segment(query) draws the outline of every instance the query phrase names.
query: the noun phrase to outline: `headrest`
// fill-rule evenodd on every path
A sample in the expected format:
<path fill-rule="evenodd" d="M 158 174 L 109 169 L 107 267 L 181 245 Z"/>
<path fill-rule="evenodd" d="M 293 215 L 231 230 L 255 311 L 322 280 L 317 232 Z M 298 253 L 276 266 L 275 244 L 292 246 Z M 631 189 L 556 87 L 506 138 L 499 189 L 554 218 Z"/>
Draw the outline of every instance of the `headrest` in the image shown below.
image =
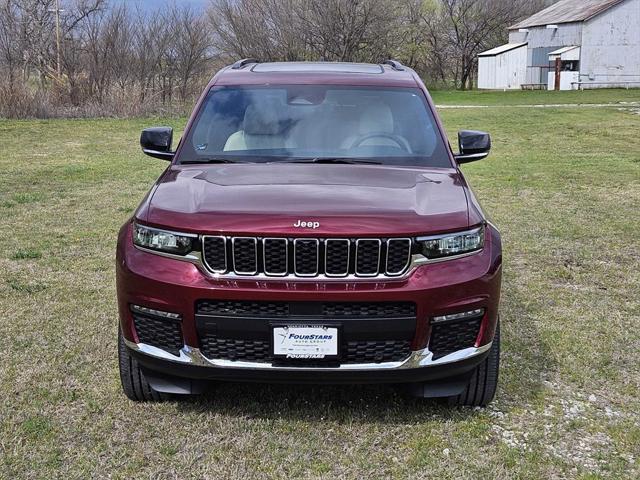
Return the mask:
<path fill-rule="evenodd" d="M 283 118 L 285 106 L 281 103 L 272 99 L 263 99 L 248 106 L 245 112 L 243 123 L 243 129 L 245 134 L 252 135 L 277 135 L 283 132 L 286 125 Z"/>
<path fill-rule="evenodd" d="M 390 108 L 386 104 L 380 103 L 379 103 L 366 106 L 361 115 L 359 125 L 359 134 L 364 135 L 375 132 L 388 133 L 394 133 L 394 125 L 393 116 Z"/>

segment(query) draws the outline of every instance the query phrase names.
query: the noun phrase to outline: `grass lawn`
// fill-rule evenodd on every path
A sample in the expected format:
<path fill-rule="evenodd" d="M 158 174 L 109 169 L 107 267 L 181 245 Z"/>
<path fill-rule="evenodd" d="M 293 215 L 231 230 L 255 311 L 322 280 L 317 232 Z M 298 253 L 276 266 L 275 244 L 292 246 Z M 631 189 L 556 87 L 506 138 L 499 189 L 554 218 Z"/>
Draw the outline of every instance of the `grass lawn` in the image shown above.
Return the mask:
<path fill-rule="evenodd" d="M 478 90 L 466 92 L 452 90 L 438 91 L 440 90 L 431 91 L 434 100 L 437 105 L 479 105 L 496 106 L 538 104 L 544 105 L 555 104 L 599 104 L 633 102 L 640 102 L 640 89 L 608 89 L 577 91 L 520 91 L 516 90 L 508 91 L 496 91 Z"/>
<path fill-rule="evenodd" d="M 211 395 L 187 401 L 136 405 L 121 394 L 117 370 L 114 254 L 117 231 L 167 164 L 142 156 L 136 143 L 142 126 L 167 123 L 181 130 L 185 119 L 0 121 L 0 233 L 0 478 L 264 478 L 268 477 L 357 478 L 636 478 L 640 477 L 640 116 L 631 111 L 611 108 L 532 109 L 517 108 L 442 110 L 443 119 L 453 141 L 458 128 L 486 129 L 493 134 L 494 152 L 487 160 L 462 167 L 480 199 L 503 235 L 505 261 L 502 312 L 503 349 L 501 381 L 496 402 L 488 409 L 447 409 L 436 404 L 407 399 L 385 386 L 324 387 L 220 385 Z M 640 100 L 639 91 L 574 92 L 575 97 L 593 103 Z M 435 94 L 437 103 L 498 103 L 498 94 Z M 556 103 L 554 92 L 520 92 L 505 94 L 503 103 Z"/>

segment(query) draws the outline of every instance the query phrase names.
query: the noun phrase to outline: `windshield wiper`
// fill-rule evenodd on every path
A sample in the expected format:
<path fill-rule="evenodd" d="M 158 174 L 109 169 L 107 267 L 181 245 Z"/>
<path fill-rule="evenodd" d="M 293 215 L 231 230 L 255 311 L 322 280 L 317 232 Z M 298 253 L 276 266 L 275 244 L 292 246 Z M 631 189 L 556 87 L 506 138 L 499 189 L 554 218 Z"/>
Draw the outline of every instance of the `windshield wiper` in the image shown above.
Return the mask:
<path fill-rule="evenodd" d="M 234 160 L 226 158 L 218 157 L 206 157 L 204 158 L 180 161 L 180 164 L 200 164 L 209 163 L 222 164 L 243 163 L 251 163 L 246 161 Z"/>
<path fill-rule="evenodd" d="M 345 157 L 317 157 L 315 158 L 296 158 L 273 162 L 274 163 L 304 163 L 327 164 L 365 164 L 380 165 L 383 163 L 381 162 L 367 160 L 363 160 Z"/>

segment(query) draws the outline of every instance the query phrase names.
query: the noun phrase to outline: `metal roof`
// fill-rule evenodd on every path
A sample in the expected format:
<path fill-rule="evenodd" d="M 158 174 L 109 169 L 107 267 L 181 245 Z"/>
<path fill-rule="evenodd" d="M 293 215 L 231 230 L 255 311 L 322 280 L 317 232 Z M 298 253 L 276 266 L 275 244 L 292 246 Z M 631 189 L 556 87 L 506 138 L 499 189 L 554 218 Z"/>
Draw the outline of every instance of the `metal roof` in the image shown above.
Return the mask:
<path fill-rule="evenodd" d="M 562 55 L 562 54 L 572 50 L 578 48 L 577 46 L 567 46 L 551 52 L 547 55 L 551 56 L 554 55 L 554 56 L 558 55 Z"/>
<path fill-rule="evenodd" d="M 528 45 L 528 42 L 522 43 L 512 43 L 503 45 L 486 51 L 479 54 L 478 53 L 478 57 L 496 56 L 509 51 Z"/>
<path fill-rule="evenodd" d="M 584 22 L 627 0 L 562 0 L 557 3 L 510 27 L 510 30 L 554 24 L 570 23 L 575 22 Z"/>

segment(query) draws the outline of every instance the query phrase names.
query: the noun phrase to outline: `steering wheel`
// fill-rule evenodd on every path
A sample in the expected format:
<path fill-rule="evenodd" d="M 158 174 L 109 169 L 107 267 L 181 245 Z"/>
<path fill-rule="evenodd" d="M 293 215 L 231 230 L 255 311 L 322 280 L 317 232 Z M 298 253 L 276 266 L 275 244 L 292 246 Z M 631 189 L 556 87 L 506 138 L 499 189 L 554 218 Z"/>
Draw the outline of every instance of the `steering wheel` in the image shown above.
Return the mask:
<path fill-rule="evenodd" d="M 351 144 L 350 148 L 354 148 L 360 146 L 366 141 L 373 138 L 384 138 L 390 140 L 396 144 L 401 149 L 407 152 L 411 152 L 411 149 L 406 139 L 398 135 L 389 133 L 381 132 L 377 132 L 373 133 L 367 134 L 358 138 Z"/>

